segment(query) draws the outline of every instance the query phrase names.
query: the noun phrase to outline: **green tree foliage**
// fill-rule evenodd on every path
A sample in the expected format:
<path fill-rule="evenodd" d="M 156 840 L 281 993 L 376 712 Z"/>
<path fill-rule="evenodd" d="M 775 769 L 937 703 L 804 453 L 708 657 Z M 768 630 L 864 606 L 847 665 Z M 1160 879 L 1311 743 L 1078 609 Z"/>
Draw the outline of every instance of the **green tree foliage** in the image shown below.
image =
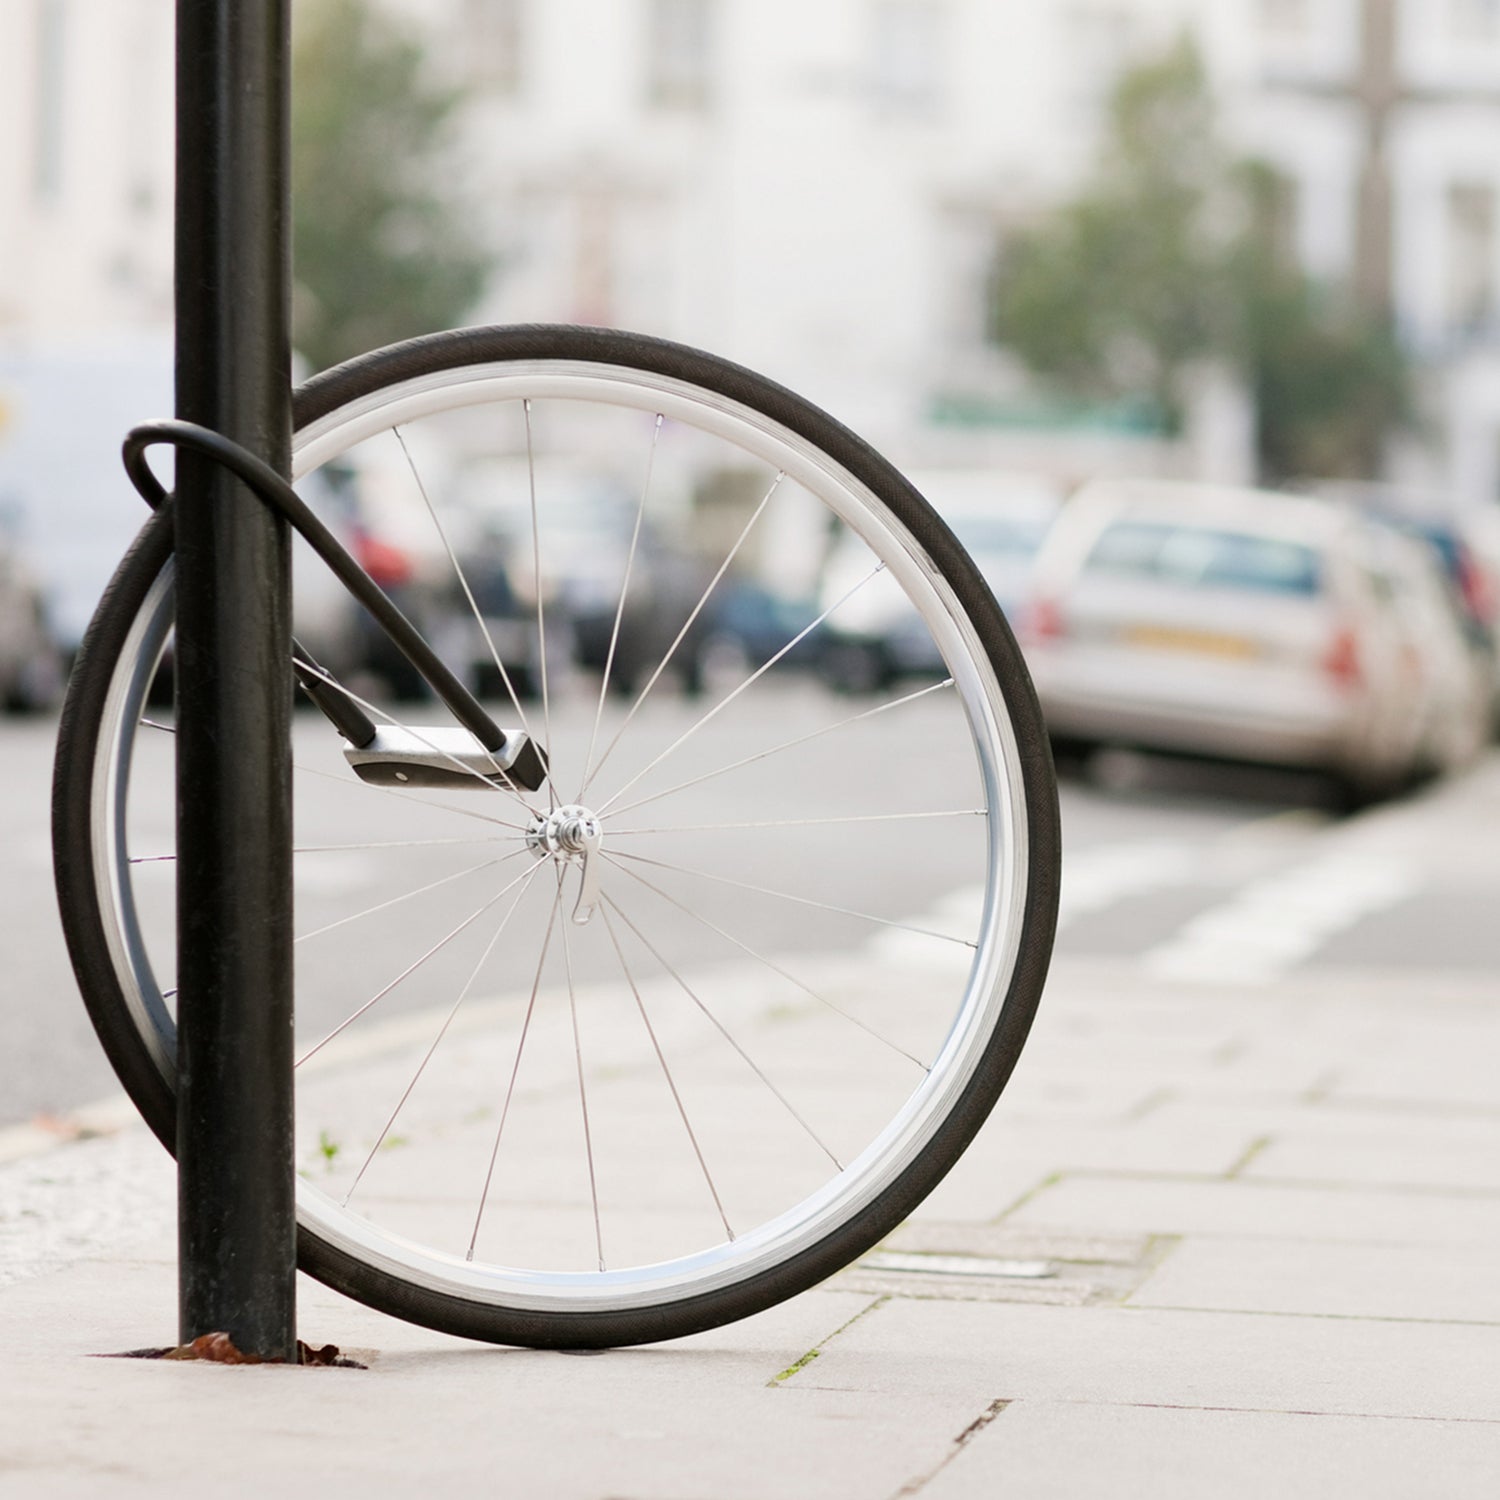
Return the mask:
<path fill-rule="evenodd" d="M 1180 424 L 1194 367 L 1207 358 L 1224 361 L 1238 369 L 1256 400 L 1259 457 L 1268 478 L 1372 473 L 1383 436 L 1409 413 L 1407 364 L 1384 318 L 1369 313 L 1336 289 L 1318 286 L 1297 270 L 1276 238 L 1276 181 L 1267 168 L 1233 159 L 1216 138 L 1212 100 L 1197 51 L 1185 40 L 1161 57 L 1124 73 L 1112 95 L 1105 143 L 1093 178 L 1077 197 L 1008 241 L 996 269 L 993 330 L 1042 380 L 1069 395 L 1101 399 L 1148 396 L 1170 431 Z"/>
<path fill-rule="evenodd" d="M 1414 419 L 1410 364 L 1389 320 L 1360 306 L 1347 290 L 1323 285 L 1305 276 L 1273 242 L 1277 185 L 1273 172 L 1251 162 L 1238 168 L 1249 219 L 1230 258 L 1230 283 L 1238 325 L 1230 352 L 1236 359 L 1256 399 L 1259 459 L 1264 473 L 1273 480 L 1313 476 L 1361 478 L 1377 473 L 1385 436 Z"/>
<path fill-rule="evenodd" d="M 463 95 L 428 78 L 422 46 L 368 0 L 302 0 L 296 8 L 293 47 L 292 192 L 295 345 L 317 369 L 367 349 L 458 322 L 474 304 L 493 265 L 476 236 L 474 213 L 453 186 L 450 134 Z"/>

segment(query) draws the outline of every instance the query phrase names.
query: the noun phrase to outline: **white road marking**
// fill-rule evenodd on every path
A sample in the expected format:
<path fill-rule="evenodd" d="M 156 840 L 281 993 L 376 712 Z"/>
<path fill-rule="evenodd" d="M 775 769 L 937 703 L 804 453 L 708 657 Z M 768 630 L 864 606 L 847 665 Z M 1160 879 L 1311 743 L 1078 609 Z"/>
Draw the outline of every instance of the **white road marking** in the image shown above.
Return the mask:
<path fill-rule="evenodd" d="M 1063 856 L 1058 926 L 1060 930 L 1077 917 L 1107 909 L 1123 899 L 1191 882 L 1203 862 L 1205 850 L 1186 843 L 1152 841 L 1109 844 L 1091 847 Z"/>
<path fill-rule="evenodd" d="M 1390 855 L 1333 851 L 1304 864 L 1261 874 L 1185 924 L 1172 936 L 1137 959 L 1151 975 L 1173 981 L 1259 985 L 1271 983 L 1311 957 L 1339 933 L 1417 893 L 1426 882 L 1420 871 Z M 1129 898 L 1206 881 L 1231 887 L 1254 869 L 1284 860 L 1288 841 L 1320 836 L 1324 820 L 1299 816 L 1262 820 L 1201 843 L 1159 840 L 1099 844 L 1064 856 L 1058 931 L 1082 917 L 1102 912 Z M 927 970 L 967 971 L 969 955 L 915 933 L 891 929 L 873 937 L 864 950 L 879 961 Z M 983 898 L 982 886 L 955 889 L 903 920 L 940 931 L 972 936 Z"/>
<path fill-rule="evenodd" d="M 1192 882 L 1201 867 L 1204 850 L 1186 843 L 1159 841 L 1110 843 L 1086 848 L 1063 858 L 1058 930 L 1077 917 L 1104 910 L 1122 899 Z M 972 954 L 953 950 L 951 946 L 906 930 L 890 929 L 873 936 L 865 950 L 882 962 L 966 973 Z M 901 918 L 912 925 L 972 939 L 982 907 L 985 888 L 977 885 L 960 888 L 939 897 L 927 910 Z"/>
<path fill-rule="evenodd" d="M 1173 938 L 1145 954 L 1141 961 L 1150 974 L 1168 980 L 1262 985 L 1272 982 L 1312 956 L 1334 936 L 1367 917 L 1390 908 L 1417 892 L 1424 882 L 1410 867 L 1389 857 L 1334 852 L 1306 865 L 1250 883 L 1224 904 L 1209 909 L 1186 923 Z"/>

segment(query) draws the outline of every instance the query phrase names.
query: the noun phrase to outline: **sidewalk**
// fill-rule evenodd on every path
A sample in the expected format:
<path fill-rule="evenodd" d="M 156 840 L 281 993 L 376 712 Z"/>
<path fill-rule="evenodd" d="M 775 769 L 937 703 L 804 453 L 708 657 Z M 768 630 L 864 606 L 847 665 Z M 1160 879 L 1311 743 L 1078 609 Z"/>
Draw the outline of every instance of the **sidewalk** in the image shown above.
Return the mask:
<path fill-rule="evenodd" d="M 252 1369 L 87 1358 L 169 1341 L 175 1330 L 171 1163 L 141 1129 L 106 1111 L 98 1137 L 55 1146 L 13 1131 L 0 1141 L 0 1239 L 0 1496 L 216 1495 L 485 1493 L 585 1500 L 739 1500 L 991 1496 L 1410 1500 L 1500 1494 L 1500 980 L 1306 968 L 1260 988 L 1159 979 L 1115 962 L 1058 963 L 1036 1031 L 1002 1104 L 963 1162 L 880 1255 L 756 1319 L 675 1343 L 585 1357 L 471 1345 L 388 1320 L 303 1281 L 299 1332 L 368 1361 L 368 1371 Z M 1494 775 L 1421 813 L 1479 860 L 1476 832 L 1500 826 Z M 1401 847 L 1415 815 L 1400 808 L 1350 826 L 1342 848 Z M 907 1270 L 901 1252 L 973 1257 L 968 1273 Z M 998 1275 L 994 1260 L 1042 1262 L 1043 1276 Z M 330 1087 L 359 1087 L 355 1069 L 329 1075 Z"/>

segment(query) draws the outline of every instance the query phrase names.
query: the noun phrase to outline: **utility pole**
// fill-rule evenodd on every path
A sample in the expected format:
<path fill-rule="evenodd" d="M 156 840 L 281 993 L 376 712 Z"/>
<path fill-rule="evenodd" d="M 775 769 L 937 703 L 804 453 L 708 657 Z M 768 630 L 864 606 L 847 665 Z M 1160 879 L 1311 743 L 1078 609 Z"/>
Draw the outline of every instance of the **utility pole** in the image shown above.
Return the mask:
<path fill-rule="evenodd" d="M 1389 315 L 1393 301 L 1393 199 L 1388 156 L 1390 126 L 1395 113 L 1407 96 L 1401 87 L 1396 56 L 1396 0 L 1364 0 L 1361 18 L 1361 53 L 1358 71 L 1350 96 L 1357 105 L 1361 117 L 1363 144 L 1356 203 L 1354 282 L 1356 293 L 1367 307 Z"/>
<path fill-rule="evenodd" d="M 1352 278 L 1357 295 L 1366 307 L 1389 318 L 1394 313 L 1394 193 L 1390 169 L 1390 144 L 1394 128 L 1402 114 L 1414 106 L 1471 102 L 1500 104 L 1500 91 L 1463 85 L 1423 88 L 1403 79 L 1398 46 L 1398 15 L 1400 0 L 1361 0 L 1359 15 L 1359 55 L 1352 77 L 1329 85 L 1271 77 L 1266 83 L 1276 91 L 1351 105 L 1359 122 L 1361 143 L 1356 192 Z"/>

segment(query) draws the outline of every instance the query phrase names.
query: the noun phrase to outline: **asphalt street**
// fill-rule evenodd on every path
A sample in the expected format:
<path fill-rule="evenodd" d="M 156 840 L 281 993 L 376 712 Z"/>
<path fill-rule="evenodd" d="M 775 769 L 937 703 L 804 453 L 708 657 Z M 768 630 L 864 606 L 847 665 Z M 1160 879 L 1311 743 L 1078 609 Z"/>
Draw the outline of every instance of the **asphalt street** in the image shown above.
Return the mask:
<path fill-rule="evenodd" d="M 1322 788 L 1313 778 L 1169 762 L 1112 752 L 1063 780 L 1064 892 L 1058 954 L 1118 965 L 1122 976 L 1270 985 L 1303 969 L 1378 968 L 1409 976 L 1414 994 L 1421 994 L 1425 975 L 1500 969 L 1500 868 L 1445 858 L 1441 829 L 1393 848 L 1368 848 L 1361 831 L 1381 825 L 1382 809 L 1343 819 L 1327 810 Z M 51 879 L 47 813 L 54 721 L 12 720 L 0 727 L 0 765 L 10 792 L 0 807 L 10 859 L 4 887 L 7 915 L 0 937 L 7 996 L 0 1017 L 0 1124 L 53 1116 L 113 1093 L 113 1083 L 78 997 L 59 930 Z M 953 899 L 953 873 L 915 841 L 897 904 L 915 920 Z M 817 945 L 821 929 L 802 908 L 788 907 L 767 947 L 781 951 Z M 330 843 L 355 843 L 360 830 L 333 797 L 319 803 L 320 836 Z M 330 890 L 359 884 L 358 855 L 341 855 L 325 862 Z M 389 922 L 371 941 L 388 944 L 391 965 L 408 950 L 400 922 Z M 678 935 L 692 962 L 712 936 L 684 922 Z M 732 816 L 735 792 L 727 786 L 718 795 L 720 813 Z M 518 954 L 508 979 L 521 982 L 530 957 Z M 792 723 L 799 689 L 781 690 Z M 1419 793 L 1406 826 L 1422 827 Z M 899 727 L 891 715 L 888 733 L 896 754 Z M 302 723 L 299 734 L 317 733 L 322 725 Z"/>

